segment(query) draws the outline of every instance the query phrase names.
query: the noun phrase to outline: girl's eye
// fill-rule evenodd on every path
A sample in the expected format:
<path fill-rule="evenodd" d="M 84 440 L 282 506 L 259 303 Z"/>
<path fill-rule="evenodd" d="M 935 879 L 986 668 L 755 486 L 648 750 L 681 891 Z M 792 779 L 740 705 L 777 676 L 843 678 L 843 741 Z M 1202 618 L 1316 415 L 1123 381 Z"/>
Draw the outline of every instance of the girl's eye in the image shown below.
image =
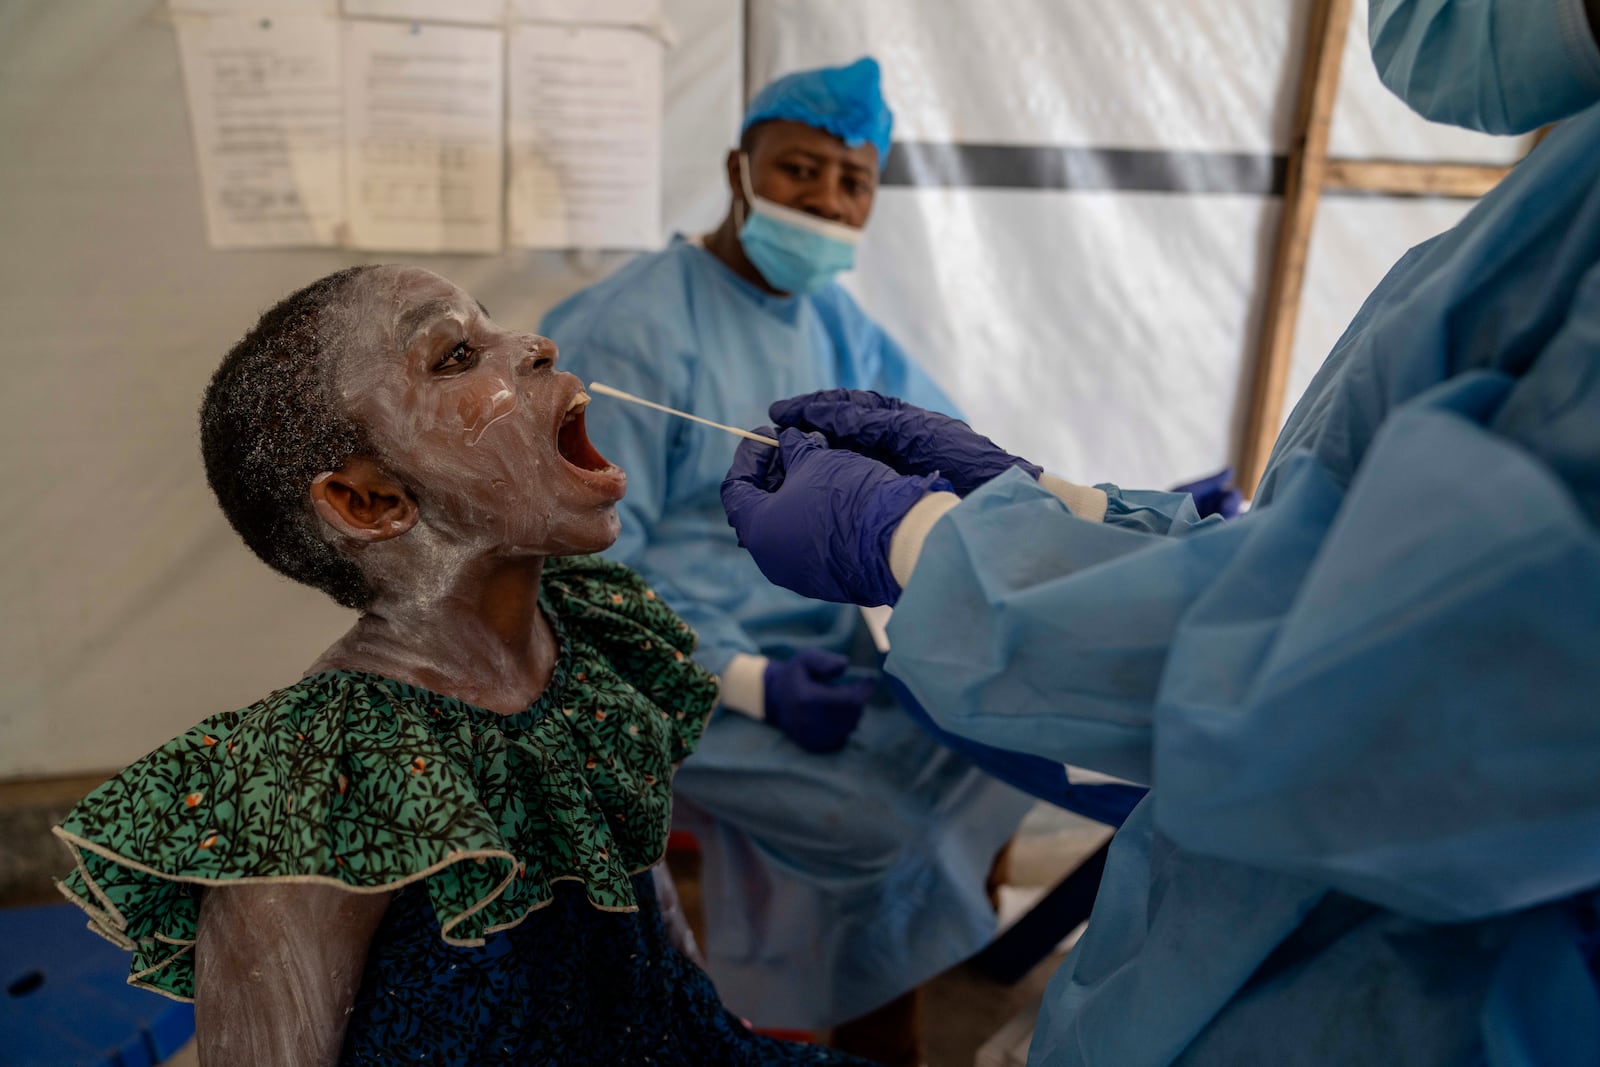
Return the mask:
<path fill-rule="evenodd" d="M 434 370 L 439 371 L 459 370 L 469 366 L 474 356 L 475 352 L 466 341 L 462 341 L 449 350 L 434 366 Z"/>

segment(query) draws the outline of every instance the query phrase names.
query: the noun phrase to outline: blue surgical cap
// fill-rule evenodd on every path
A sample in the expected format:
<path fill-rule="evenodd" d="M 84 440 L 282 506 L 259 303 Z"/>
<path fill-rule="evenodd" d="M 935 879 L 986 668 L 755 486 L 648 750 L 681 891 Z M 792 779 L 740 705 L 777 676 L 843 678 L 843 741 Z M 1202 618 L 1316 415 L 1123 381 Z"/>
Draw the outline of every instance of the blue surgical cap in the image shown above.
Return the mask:
<path fill-rule="evenodd" d="M 847 66 L 800 71 L 778 78 L 756 94 L 747 111 L 740 132 L 764 121 L 784 120 L 799 122 L 836 136 L 851 148 L 866 142 L 876 145 L 880 169 L 886 164 L 890 148 L 893 117 L 881 93 L 879 64 L 868 56 Z"/>

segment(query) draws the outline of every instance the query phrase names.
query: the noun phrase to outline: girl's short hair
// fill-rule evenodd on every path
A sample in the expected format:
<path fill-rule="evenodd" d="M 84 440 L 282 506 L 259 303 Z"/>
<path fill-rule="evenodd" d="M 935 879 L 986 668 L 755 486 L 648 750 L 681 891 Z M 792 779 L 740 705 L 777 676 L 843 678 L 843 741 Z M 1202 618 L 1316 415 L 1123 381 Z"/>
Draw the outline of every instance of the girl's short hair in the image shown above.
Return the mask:
<path fill-rule="evenodd" d="M 347 415 L 335 392 L 331 355 L 353 332 L 342 313 L 356 280 L 372 267 L 353 267 L 326 276 L 295 292 L 268 310 L 225 357 L 208 385 L 200 411 L 201 448 L 208 482 L 229 523 L 258 557 L 283 575 L 323 591 L 343 606 L 360 609 L 369 605 L 375 594 L 358 567 L 326 541 L 310 503 L 309 487 L 317 474 L 338 469 L 353 456 L 374 454 L 367 432 Z"/>

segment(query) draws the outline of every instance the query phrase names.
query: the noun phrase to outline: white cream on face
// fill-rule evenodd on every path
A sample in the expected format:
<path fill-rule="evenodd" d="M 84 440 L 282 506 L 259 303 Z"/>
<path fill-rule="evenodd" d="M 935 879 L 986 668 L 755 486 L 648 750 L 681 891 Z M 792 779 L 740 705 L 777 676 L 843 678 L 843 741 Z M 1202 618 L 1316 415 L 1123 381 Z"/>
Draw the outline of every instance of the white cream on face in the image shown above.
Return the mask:
<path fill-rule="evenodd" d="M 466 444 L 475 446 L 491 426 L 514 413 L 517 406 L 515 392 L 508 387 L 502 387 L 490 396 L 480 400 L 473 412 L 462 411 Z"/>

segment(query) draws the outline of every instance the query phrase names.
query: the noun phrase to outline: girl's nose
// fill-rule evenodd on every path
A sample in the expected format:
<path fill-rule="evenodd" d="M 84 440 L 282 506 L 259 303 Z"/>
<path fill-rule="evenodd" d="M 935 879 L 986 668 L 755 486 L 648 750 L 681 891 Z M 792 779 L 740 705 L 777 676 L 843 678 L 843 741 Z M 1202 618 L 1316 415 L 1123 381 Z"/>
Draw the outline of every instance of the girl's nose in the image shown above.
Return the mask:
<path fill-rule="evenodd" d="M 516 374 L 520 377 L 526 377 L 540 370 L 547 370 L 554 367 L 559 357 L 558 349 L 555 343 L 547 338 L 532 335 L 528 337 L 528 351 L 518 359 L 515 368 Z"/>

